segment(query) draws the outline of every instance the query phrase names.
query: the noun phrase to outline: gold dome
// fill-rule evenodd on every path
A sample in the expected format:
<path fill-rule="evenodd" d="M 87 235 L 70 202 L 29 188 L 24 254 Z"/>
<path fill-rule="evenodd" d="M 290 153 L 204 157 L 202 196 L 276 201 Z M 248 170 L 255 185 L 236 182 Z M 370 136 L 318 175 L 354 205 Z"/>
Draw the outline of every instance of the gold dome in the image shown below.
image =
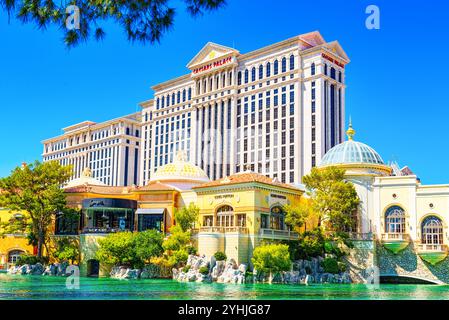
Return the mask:
<path fill-rule="evenodd" d="M 176 160 L 172 163 L 167 164 L 157 169 L 157 170 L 151 179 L 151 181 L 186 181 L 205 182 L 209 182 L 210 180 L 207 175 L 202 169 L 186 160 L 186 156 L 184 151 L 179 151 L 177 155 Z"/>

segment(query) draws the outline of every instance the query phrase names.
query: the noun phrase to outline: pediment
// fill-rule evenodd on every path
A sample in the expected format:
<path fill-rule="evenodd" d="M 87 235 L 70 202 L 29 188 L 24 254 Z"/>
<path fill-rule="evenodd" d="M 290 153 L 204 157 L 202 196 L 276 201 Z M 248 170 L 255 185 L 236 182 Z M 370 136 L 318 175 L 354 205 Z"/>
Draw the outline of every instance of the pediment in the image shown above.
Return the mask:
<path fill-rule="evenodd" d="M 193 59 L 189 62 L 187 66 L 189 69 L 193 69 L 197 67 L 219 59 L 225 57 L 238 55 L 239 53 L 238 51 L 232 48 L 224 46 L 210 42 L 205 45 Z"/>

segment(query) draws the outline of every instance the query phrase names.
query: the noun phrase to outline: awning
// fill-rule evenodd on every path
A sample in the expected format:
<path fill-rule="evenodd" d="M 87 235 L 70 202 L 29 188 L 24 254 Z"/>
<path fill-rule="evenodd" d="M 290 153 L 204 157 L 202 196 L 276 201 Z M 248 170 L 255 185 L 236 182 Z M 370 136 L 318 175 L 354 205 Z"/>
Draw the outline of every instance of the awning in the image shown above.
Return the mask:
<path fill-rule="evenodd" d="M 165 210 L 165 208 L 139 208 L 138 210 L 137 208 L 136 214 L 146 214 L 159 215 L 164 214 Z"/>

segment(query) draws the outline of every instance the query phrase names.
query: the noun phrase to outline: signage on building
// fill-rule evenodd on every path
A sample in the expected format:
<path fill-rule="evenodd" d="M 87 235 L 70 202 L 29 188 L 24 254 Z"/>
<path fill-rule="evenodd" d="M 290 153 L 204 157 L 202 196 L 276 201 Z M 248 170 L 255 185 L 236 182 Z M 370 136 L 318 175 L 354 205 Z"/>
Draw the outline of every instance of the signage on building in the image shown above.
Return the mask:
<path fill-rule="evenodd" d="M 234 197 L 234 194 L 222 194 L 224 195 L 219 195 L 215 196 L 215 199 L 219 199 L 232 198 Z"/>
<path fill-rule="evenodd" d="M 198 74 L 218 68 L 231 63 L 233 61 L 233 57 L 227 57 L 207 64 L 197 68 L 193 69 L 192 73 L 195 75 Z"/>
<path fill-rule="evenodd" d="M 345 65 L 337 60 L 328 55 L 327 55 L 324 53 L 322 53 L 322 57 L 331 62 L 342 68 L 345 68 Z"/>

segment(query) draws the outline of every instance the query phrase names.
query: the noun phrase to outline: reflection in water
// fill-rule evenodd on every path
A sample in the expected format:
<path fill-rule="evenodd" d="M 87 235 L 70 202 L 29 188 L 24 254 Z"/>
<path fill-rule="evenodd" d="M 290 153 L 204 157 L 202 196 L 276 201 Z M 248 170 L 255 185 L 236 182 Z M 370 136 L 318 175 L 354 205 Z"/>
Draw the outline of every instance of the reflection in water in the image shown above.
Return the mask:
<path fill-rule="evenodd" d="M 401 299 L 449 299 L 449 287 L 436 285 L 395 285 L 389 284 L 381 285 L 377 288 L 363 285 L 316 285 L 306 286 L 302 285 L 256 284 L 239 285 L 235 284 L 224 284 L 180 283 L 169 280 L 118 280 L 103 278 L 80 278 L 80 290 L 70 290 L 65 287 L 66 278 L 60 277 L 30 276 L 12 276 L 0 273 L 0 299 L 55 299 L 59 300 L 70 299 L 117 299 L 121 300 L 132 299 L 212 299 L 216 300 L 223 299 L 308 299 L 312 300 L 337 299 L 355 299 L 359 300 L 376 299 L 396 300 Z"/>

